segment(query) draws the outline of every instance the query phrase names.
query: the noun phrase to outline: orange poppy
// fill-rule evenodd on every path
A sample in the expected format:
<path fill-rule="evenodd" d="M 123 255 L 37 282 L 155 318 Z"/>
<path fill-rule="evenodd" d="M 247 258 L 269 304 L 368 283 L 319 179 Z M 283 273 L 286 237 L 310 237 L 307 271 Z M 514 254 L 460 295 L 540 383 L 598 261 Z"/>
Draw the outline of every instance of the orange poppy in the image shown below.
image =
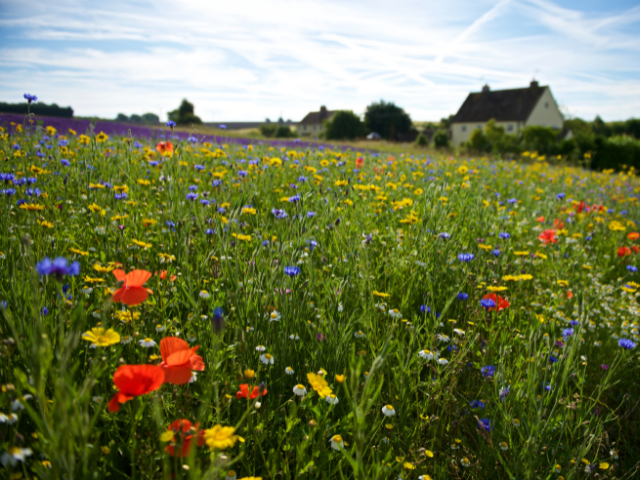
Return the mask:
<path fill-rule="evenodd" d="M 262 393 L 260 393 L 260 389 L 258 386 L 254 386 L 250 394 L 249 393 L 249 388 L 248 384 L 243 384 L 239 385 L 240 390 L 236 394 L 236 399 L 245 398 L 255 399 L 256 397 L 263 396 L 267 394 L 266 387 Z"/>
<path fill-rule="evenodd" d="M 165 377 L 163 369 L 155 365 L 146 365 L 125 365 L 118 368 L 114 374 L 113 381 L 118 391 L 111 399 L 108 407 L 110 412 L 116 412 L 120 410 L 120 405 L 130 400 L 135 397 L 147 394 L 158 389 L 162 386 Z"/>
<path fill-rule="evenodd" d="M 364 167 L 364 160 L 360 157 L 359 156 L 356 160 L 355 164 L 356 168 L 360 169 Z"/>
<path fill-rule="evenodd" d="M 628 234 L 627 237 L 630 241 L 634 241 L 640 238 L 640 233 L 636 232 L 632 232 Z"/>
<path fill-rule="evenodd" d="M 537 222 L 542 223 L 545 221 L 545 217 L 543 216 L 539 216 L 541 217 L 537 217 L 536 220 Z"/>
<path fill-rule="evenodd" d="M 166 270 L 162 270 L 159 275 L 159 278 L 163 280 L 167 278 L 168 273 Z M 172 275 L 174 274 L 170 275 L 170 281 L 172 282 L 177 278 L 176 275 Z"/>
<path fill-rule="evenodd" d="M 510 303 L 504 298 L 500 296 L 495 293 L 489 293 L 482 298 L 485 300 L 493 300 L 496 305 L 497 306 L 488 308 L 489 311 L 495 310 L 498 311 L 504 310 L 510 306 Z"/>
<path fill-rule="evenodd" d="M 156 150 L 162 154 L 169 153 L 173 153 L 174 149 L 172 143 L 170 142 L 158 142 L 156 146 Z"/>
<path fill-rule="evenodd" d="M 617 252 L 617 256 L 619 257 L 623 257 L 631 255 L 631 249 L 628 247 L 620 246 Z"/>
<path fill-rule="evenodd" d="M 187 342 L 177 337 L 167 337 L 161 340 L 160 345 L 161 355 L 163 360 L 159 365 L 163 370 L 165 374 L 165 382 L 180 385 L 189 382 L 192 376 L 192 371 L 202 371 L 206 368 L 201 357 L 195 353 L 199 348 L 199 346 L 190 348 Z"/>
<path fill-rule="evenodd" d="M 563 229 L 565 226 L 565 222 L 559 219 L 555 219 L 554 221 L 554 225 L 556 229 Z"/>
<path fill-rule="evenodd" d="M 134 270 L 126 274 L 123 270 L 117 269 L 112 272 L 119 282 L 124 282 L 122 287 L 115 292 L 112 297 L 112 301 L 117 302 L 121 302 L 129 306 L 139 304 L 145 301 L 149 294 L 153 294 L 152 290 L 143 287 L 144 283 L 153 275 L 149 272 L 144 270 Z"/>
<path fill-rule="evenodd" d="M 204 430 L 199 429 L 199 422 L 194 425 L 188 420 L 182 418 L 171 423 L 167 429 L 174 432 L 174 442 L 177 444 L 181 443 L 182 446 L 179 452 L 179 456 L 184 457 L 188 457 L 192 440 L 195 435 L 197 447 L 205 445 Z M 176 456 L 175 445 L 172 444 L 165 447 L 165 451 L 172 456 Z M 175 439 L 175 434 L 178 434 L 177 442 Z"/>
<path fill-rule="evenodd" d="M 546 230 L 541 233 L 538 237 L 541 242 L 546 245 L 546 244 L 553 243 L 557 243 L 557 241 L 555 237 L 555 230 L 551 229 L 550 230 Z"/>

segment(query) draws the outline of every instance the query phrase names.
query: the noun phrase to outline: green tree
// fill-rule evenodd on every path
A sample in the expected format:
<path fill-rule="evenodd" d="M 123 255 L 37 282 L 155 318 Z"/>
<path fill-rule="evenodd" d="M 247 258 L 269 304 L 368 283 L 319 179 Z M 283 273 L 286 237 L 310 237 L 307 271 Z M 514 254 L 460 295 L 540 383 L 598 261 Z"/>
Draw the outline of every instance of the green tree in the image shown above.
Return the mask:
<path fill-rule="evenodd" d="M 523 131 L 522 140 L 525 148 L 532 151 L 536 151 L 542 154 L 554 154 L 559 148 L 557 137 L 558 132 L 550 127 L 540 126 L 527 126 Z"/>
<path fill-rule="evenodd" d="M 140 115 L 136 114 L 132 114 L 129 118 L 129 120 L 131 123 L 135 123 L 140 124 L 144 123 L 142 118 Z"/>
<path fill-rule="evenodd" d="M 115 119 L 115 121 L 122 122 L 127 122 L 129 121 L 129 117 L 126 115 L 122 113 L 118 113 Z"/>
<path fill-rule="evenodd" d="M 417 146 L 428 146 L 429 142 L 427 136 L 426 136 L 422 133 L 420 133 L 416 139 L 415 144 Z"/>
<path fill-rule="evenodd" d="M 482 129 L 480 128 L 474 130 L 471 134 L 469 141 L 469 146 L 471 150 L 478 152 L 484 152 L 489 151 L 491 145 Z"/>
<path fill-rule="evenodd" d="M 174 121 L 178 124 L 184 125 L 193 124 L 201 124 L 202 120 L 194 114 L 194 105 L 184 98 L 181 104 L 178 109 L 168 112 L 168 119 Z"/>
<path fill-rule="evenodd" d="M 275 128 L 274 137 L 277 138 L 290 138 L 295 136 L 294 132 L 288 127 L 290 126 L 282 125 L 278 125 L 276 129 Z"/>
<path fill-rule="evenodd" d="M 325 138 L 330 140 L 351 139 L 358 137 L 364 136 L 365 132 L 365 128 L 363 123 L 359 117 L 351 111 L 338 111 L 333 115 L 331 119 L 325 122 Z"/>
<path fill-rule="evenodd" d="M 146 113 L 141 116 L 144 123 L 149 124 L 156 124 L 160 123 L 160 120 L 159 116 L 153 113 Z"/>
<path fill-rule="evenodd" d="M 412 121 L 410 117 L 404 110 L 393 103 L 380 100 L 380 102 L 373 103 L 366 108 L 364 124 L 367 130 L 376 133 L 389 140 L 395 140 L 397 134 L 410 132 L 412 128 Z"/>

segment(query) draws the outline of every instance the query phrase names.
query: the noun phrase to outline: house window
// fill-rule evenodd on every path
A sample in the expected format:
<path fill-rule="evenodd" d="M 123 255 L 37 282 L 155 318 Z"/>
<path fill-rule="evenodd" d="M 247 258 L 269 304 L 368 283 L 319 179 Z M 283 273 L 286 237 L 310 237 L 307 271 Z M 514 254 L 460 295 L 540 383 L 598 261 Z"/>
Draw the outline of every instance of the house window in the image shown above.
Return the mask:
<path fill-rule="evenodd" d="M 509 132 L 513 131 L 513 126 L 512 124 L 508 124 L 507 127 L 507 131 Z"/>
<path fill-rule="evenodd" d="M 545 104 L 545 108 L 548 108 L 549 106 L 549 102 L 546 102 Z"/>
<path fill-rule="evenodd" d="M 476 129 L 482 129 L 482 125 L 478 124 L 480 125 L 477 125 Z"/>
<path fill-rule="evenodd" d="M 461 127 L 461 131 L 464 132 L 465 132 L 467 127 L 465 126 L 467 125 L 462 125 Z"/>

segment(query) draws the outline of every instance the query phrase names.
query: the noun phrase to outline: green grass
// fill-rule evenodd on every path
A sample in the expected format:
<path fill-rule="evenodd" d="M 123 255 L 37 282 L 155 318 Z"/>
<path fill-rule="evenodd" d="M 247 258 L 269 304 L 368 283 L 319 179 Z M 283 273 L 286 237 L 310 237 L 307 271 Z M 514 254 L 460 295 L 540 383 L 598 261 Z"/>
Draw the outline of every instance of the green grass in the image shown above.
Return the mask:
<path fill-rule="evenodd" d="M 83 144 L 69 135 L 66 149 L 42 130 L 27 134 L 10 130 L 0 138 L 2 173 L 21 178 L 38 177 L 34 185 L 2 185 L 0 251 L 1 340 L 0 455 L 17 447 L 33 451 L 24 461 L 4 459 L 3 478 L 231 478 L 227 472 L 270 479 L 524 479 L 633 478 L 640 460 L 638 350 L 619 347 L 618 338 L 638 339 L 637 272 L 636 243 L 640 183 L 634 175 L 611 175 L 537 162 L 528 164 L 395 151 L 378 155 L 324 150 L 177 144 L 174 156 L 162 158 L 152 145 L 137 150 L 121 138 Z M 198 349 L 206 367 L 190 385 L 167 385 L 123 404 L 119 412 L 109 412 L 115 370 L 122 365 L 160 364 L 160 347 L 142 348 L 139 340 L 180 336 Z M 218 425 L 234 427 L 239 438 L 226 448 L 192 445 L 188 458 L 172 457 L 163 449 L 171 444 L 168 425 L 183 418 L 206 430 Z M 155 273 L 144 285 L 154 291 L 143 304 L 131 307 L 109 301 L 119 285 L 111 272 L 117 262 L 126 273 L 136 268 Z M 37 262 L 61 256 L 80 263 L 80 276 L 38 276 Z M 98 326 L 115 330 L 123 341 L 94 349 L 81 335 Z M 506 310 L 486 310 L 479 301 L 493 291 L 509 301 Z M 252 400 L 236 399 L 240 384 L 266 387 L 266 395 Z M 327 387 L 313 385 L 307 374 L 323 372 Z M 554 229 L 558 243 L 543 244 L 538 235 Z M 36 143 L 53 146 L 44 158 L 36 157 Z M 214 319 L 215 307 L 224 309 L 223 328 Z M 345 442 L 339 451 L 330 446 L 335 434 Z M 298 276 L 285 275 L 286 265 L 301 268 Z M 309 392 L 303 398 L 292 393 L 299 383 Z M 189 186 L 197 186 L 198 199 L 188 201 Z M 424 349 L 447 361 L 421 358 Z M 325 389 L 330 388 L 339 403 L 328 403 Z M 273 355 L 273 366 L 259 360 L 266 353 Z M 458 259 L 463 252 L 475 255 L 468 263 Z M 287 218 L 277 218 L 272 209 L 284 209 Z M 495 366 L 493 375 L 483 374 L 483 366 Z M 115 190 L 127 192 L 127 199 L 116 199 Z M 29 196 L 27 189 L 38 187 L 40 196 Z M 395 416 L 382 413 L 391 404 Z M 357 157 L 365 166 L 354 171 Z"/>

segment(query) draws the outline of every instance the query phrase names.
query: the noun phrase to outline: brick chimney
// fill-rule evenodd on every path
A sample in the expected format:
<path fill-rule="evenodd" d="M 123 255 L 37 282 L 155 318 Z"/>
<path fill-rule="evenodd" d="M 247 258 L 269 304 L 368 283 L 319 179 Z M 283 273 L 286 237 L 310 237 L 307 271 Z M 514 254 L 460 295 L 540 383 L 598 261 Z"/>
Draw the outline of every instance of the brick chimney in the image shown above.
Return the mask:
<path fill-rule="evenodd" d="M 533 80 L 532 80 L 530 84 L 530 88 L 537 88 L 539 87 L 539 83 L 535 79 Z"/>
<path fill-rule="evenodd" d="M 490 90 L 490 88 L 488 84 L 485 84 L 482 88 L 482 92 L 489 92 Z"/>

